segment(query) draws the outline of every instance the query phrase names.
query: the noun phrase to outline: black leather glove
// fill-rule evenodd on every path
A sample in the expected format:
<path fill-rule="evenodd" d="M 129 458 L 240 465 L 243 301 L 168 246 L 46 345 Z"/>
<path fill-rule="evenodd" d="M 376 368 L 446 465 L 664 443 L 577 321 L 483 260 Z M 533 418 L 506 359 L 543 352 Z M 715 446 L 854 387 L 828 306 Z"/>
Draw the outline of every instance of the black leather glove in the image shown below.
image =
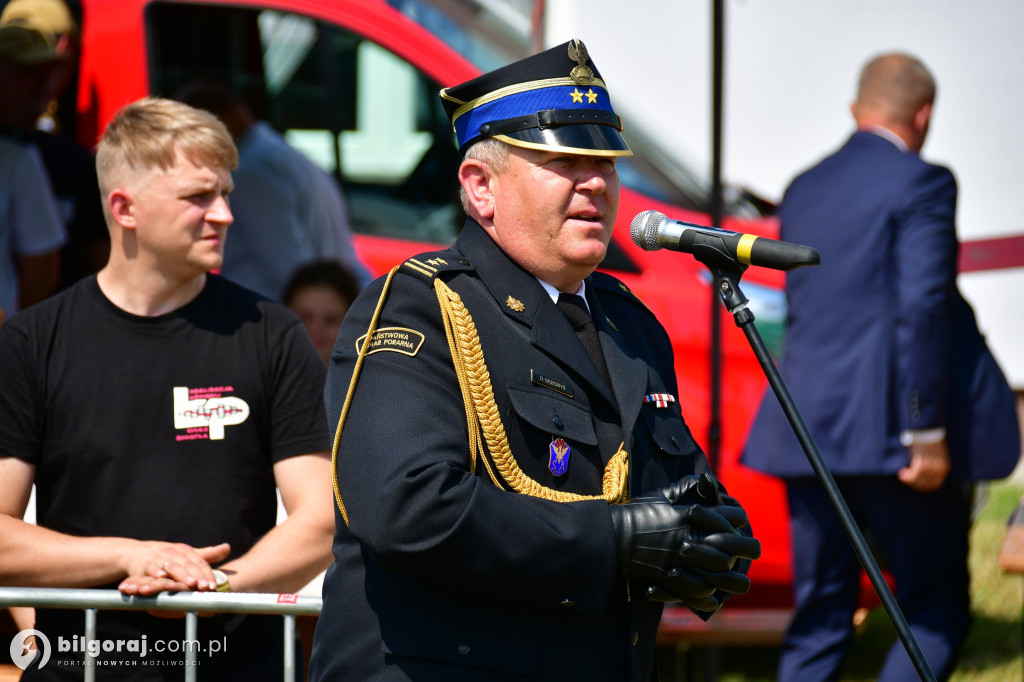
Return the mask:
<path fill-rule="evenodd" d="M 652 495 L 609 507 L 616 536 L 617 550 L 617 565 L 621 573 L 633 580 L 654 586 L 659 594 L 663 593 L 696 609 L 714 611 L 719 603 L 712 596 L 718 588 L 735 594 L 749 590 L 749 581 L 745 575 L 730 570 L 737 556 L 751 553 L 750 538 L 741 537 L 729 521 L 708 507 L 700 505 L 674 505 L 660 495 Z M 756 549 L 759 556 L 759 542 Z"/>
<path fill-rule="evenodd" d="M 714 511 L 728 520 L 737 530 L 749 526 L 749 521 L 745 512 L 737 500 L 726 493 L 724 486 L 708 472 L 701 475 L 692 475 L 686 476 L 667 486 L 658 490 L 656 494 L 663 496 L 674 505 L 687 504 L 699 504 L 712 507 Z"/>
<path fill-rule="evenodd" d="M 734 530 L 732 534 L 715 533 L 704 538 L 705 547 L 698 545 L 698 539 L 692 539 L 689 546 L 682 549 L 681 556 L 683 562 L 689 564 L 689 569 L 710 585 L 715 586 L 715 591 L 706 603 L 714 605 L 709 609 L 688 604 L 696 610 L 710 612 L 706 614 L 698 614 L 705 618 L 733 594 L 742 594 L 749 591 L 750 583 L 746 576 L 752 561 L 760 556 L 760 543 L 752 536 L 747 515 L 736 499 L 726 494 L 723 486 L 709 474 L 686 476 L 657 492 L 676 505 L 700 504 L 727 520 Z M 650 599 L 664 601 L 678 601 L 677 597 L 656 584 L 649 586 L 648 595 Z M 721 568 L 721 557 L 723 553 L 731 557 L 725 569 Z M 706 561 L 709 556 L 715 557 L 714 563 Z"/>
<path fill-rule="evenodd" d="M 656 493 L 664 496 L 671 504 L 701 504 L 707 506 L 722 506 L 722 494 L 725 490 L 718 481 L 709 472 L 704 474 L 684 476 L 666 487 L 659 489 Z"/>

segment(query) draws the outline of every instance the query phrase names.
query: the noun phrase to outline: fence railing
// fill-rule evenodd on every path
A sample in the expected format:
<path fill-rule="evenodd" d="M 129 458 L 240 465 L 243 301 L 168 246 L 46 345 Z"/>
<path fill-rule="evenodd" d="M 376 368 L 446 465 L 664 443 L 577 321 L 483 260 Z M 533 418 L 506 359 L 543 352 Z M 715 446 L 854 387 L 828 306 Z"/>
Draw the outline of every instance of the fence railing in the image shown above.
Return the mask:
<path fill-rule="evenodd" d="M 287 594 L 195 592 L 162 593 L 152 597 L 126 596 L 115 590 L 0 587 L 0 607 L 25 606 L 45 608 L 82 609 L 85 614 L 84 637 L 87 642 L 96 641 L 96 613 L 100 610 L 132 610 L 185 612 L 185 641 L 192 642 L 197 641 L 198 613 L 235 613 L 281 615 L 284 619 L 284 655 L 283 682 L 295 682 L 296 671 L 295 646 L 295 615 L 318 615 L 322 607 L 322 598 Z M 197 647 L 187 646 L 185 653 L 185 682 L 195 682 L 197 670 L 196 659 Z M 94 682 L 96 673 L 95 655 L 85 650 L 84 682 Z"/>

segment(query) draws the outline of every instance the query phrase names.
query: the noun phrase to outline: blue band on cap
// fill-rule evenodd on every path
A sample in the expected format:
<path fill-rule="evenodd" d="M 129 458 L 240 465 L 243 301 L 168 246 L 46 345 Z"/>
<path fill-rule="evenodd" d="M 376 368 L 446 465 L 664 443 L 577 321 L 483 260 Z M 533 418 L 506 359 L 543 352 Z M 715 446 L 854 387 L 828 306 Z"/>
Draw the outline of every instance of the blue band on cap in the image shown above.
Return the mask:
<path fill-rule="evenodd" d="M 591 85 L 586 87 L 576 86 L 558 86 L 535 89 L 511 94 L 493 101 L 486 102 L 466 111 L 454 120 L 454 127 L 460 149 L 468 141 L 480 135 L 480 127 L 487 123 L 522 116 L 536 114 L 540 111 L 554 109 L 565 110 L 572 109 L 613 111 L 607 92 L 603 87 Z"/>

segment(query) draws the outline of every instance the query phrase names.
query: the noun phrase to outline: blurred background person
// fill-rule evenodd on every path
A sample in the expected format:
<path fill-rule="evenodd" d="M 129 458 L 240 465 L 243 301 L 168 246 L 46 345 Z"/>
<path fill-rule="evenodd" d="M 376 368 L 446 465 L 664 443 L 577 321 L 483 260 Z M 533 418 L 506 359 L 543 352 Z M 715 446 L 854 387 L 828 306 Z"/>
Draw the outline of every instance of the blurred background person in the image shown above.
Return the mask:
<path fill-rule="evenodd" d="M 258 120 L 246 102 L 227 87 L 211 82 L 193 82 L 180 89 L 173 98 L 214 114 L 222 120 L 235 139 L 239 150 L 239 166 L 232 176 L 236 186 L 231 197 L 231 208 L 235 218 L 221 273 L 234 281 L 276 300 L 281 300 L 287 279 L 300 266 L 316 260 L 336 260 L 354 273 L 361 287 L 369 283 L 373 277 L 355 253 L 347 215 L 347 205 L 338 183 L 301 153 L 287 144 L 283 137 L 266 122 Z"/>
<path fill-rule="evenodd" d="M 979 332 L 971 309 L 957 290 L 956 180 L 950 170 L 919 157 L 929 130 L 937 82 L 924 64 L 912 55 L 894 53 L 877 56 L 864 66 L 851 112 L 858 128 L 840 149 L 792 181 L 780 206 L 781 239 L 818 247 L 823 265 L 786 273 L 788 312 L 785 355 L 779 367 L 857 523 L 875 538 L 895 582 L 895 595 L 927 663 L 940 681 L 951 675 L 970 626 L 968 554 L 972 480 L 1007 477 L 1019 458 L 1020 444 L 1013 394 Z M 861 567 L 834 510 L 773 394 L 767 395 L 755 420 L 743 459 L 748 466 L 785 479 L 792 523 L 795 611 L 784 640 L 777 677 L 783 681 L 836 680 L 851 643 Z M 901 642 L 897 640 L 887 655 L 878 679 L 891 682 L 919 677 Z"/>
<path fill-rule="evenodd" d="M 68 87 L 74 80 L 77 69 L 79 37 L 78 25 L 69 6 L 62 0 L 11 0 L 0 14 L 0 26 L 18 26 L 39 32 L 55 52 L 55 58 L 49 62 L 47 75 L 38 74 L 39 82 L 46 87 L 16 121 L 8 123 L 17 134 L 31 140 L 39 150 L 52 187 L 68 239 L 60 252 L 58 289 L 64 289 L 85 276 L 96 272 L 105 265 L 109 252 L 109 237 L 103 217 L 93 154 L 74 139 L 73 119 L 75 91 Z"/>
<path fill-rule="evenodd" d="M 344 316 L 360 291 L 360 287 L 353 274 L 335 261 L 319 261 L 299 267 L 285 286 L 282 302 L 299 316 L 325 364 L 329 364 L 331 351 L 333 347 Z"/>
<path fill-rule="evenodd" d="M 38 31 L 16 25 L 0 26 L 0 319 L 48 297 L 57 287 L 59 262 L 58 251 L 67 239 L 54 194 L 38 149 L 26 132 L 31 129 L 51 98 L 54 72 L 59 58 L 52 44 Z"/>

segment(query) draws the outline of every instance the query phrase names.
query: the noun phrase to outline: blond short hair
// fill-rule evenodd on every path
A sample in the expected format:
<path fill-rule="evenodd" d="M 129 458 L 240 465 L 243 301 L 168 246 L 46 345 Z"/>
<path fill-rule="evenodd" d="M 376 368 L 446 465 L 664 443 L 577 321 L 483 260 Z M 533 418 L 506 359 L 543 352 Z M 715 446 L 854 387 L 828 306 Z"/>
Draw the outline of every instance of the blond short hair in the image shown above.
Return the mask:
<path fill-rule="evenodd" d="M 147 97 L 129 104 L 118 111 L 108 125 L 98 145 L 96 156 L 97 174 L 101 191 L 106 194 L 113 190 L 121 174 L 127 170 L 142 174 L 155 169 L 167 170 L 175 165 L 178 151 L 193 160 L 212 165 L 221 165 L 233 171 L 238 163 L 238 152 L 232 137 L 222 122 L 213 114 L 170 99 L 155 97 Z"/>
<path fill-rule="evenodd" d="M 935 79 L 924 63 L 912 55 L 901 53 L 890 53 L 877 56 L 865 65 L 861 73 L 858 86 L 857 105 L 866 106 L 884 113 L 891 122 L 909 124 L 922 106 L 934 103 L 937 88 Z"/>
<path fill-rule="evenodd" d="M 511 146 L 500 140 L 492 138 L 485 138 L 470 146 L 466 151 L 464 158 L 477 160 L 487 165 L 497 173 L 502 173 L 508 169 Z M 459 191 L 459 198 L 463 209 L 469 216 L 469 208 L 468 199 L 464 188 L 460 186 Z"/>

